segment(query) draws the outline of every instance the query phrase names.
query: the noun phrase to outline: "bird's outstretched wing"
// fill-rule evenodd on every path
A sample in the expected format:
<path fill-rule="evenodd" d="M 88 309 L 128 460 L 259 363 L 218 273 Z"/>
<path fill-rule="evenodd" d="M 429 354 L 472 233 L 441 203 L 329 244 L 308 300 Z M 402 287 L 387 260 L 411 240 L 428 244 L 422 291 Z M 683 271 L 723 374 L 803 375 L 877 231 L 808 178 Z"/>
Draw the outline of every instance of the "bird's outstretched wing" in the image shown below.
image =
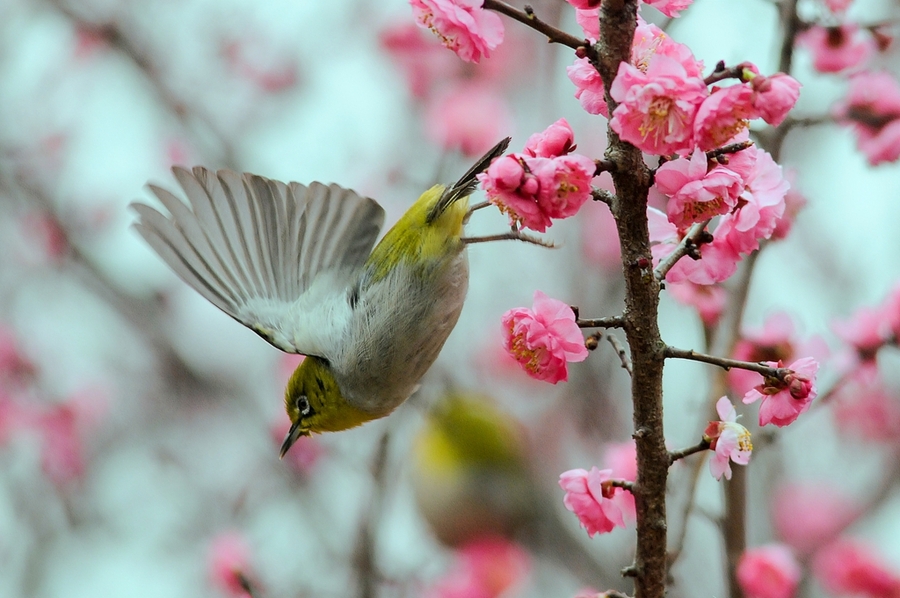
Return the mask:
<path fill-rule="evenodd" d="M 140 202 L 131 205 L 141 217 L 133 226 L 181 278 L 221 310 L 253 330 L 282 351 L 318 355 L 322 331 L 306 330 L 316 319 L 305 312 L 326 309 L 321 300 L 344 290 L 370 253 L 383 222 L 384 210 L 373 200 L 336 185 L 284 183 L 247 173 L 241 174 L 228 170 L 213 172 L 200 166 L 190 171 L 177 167 L 172 170 L 189 201 L 189 206 L 163 188 L 148 186 L 169 212 L 169 217 Z M 325 317 L 340 315 L 321 313 Z"/>

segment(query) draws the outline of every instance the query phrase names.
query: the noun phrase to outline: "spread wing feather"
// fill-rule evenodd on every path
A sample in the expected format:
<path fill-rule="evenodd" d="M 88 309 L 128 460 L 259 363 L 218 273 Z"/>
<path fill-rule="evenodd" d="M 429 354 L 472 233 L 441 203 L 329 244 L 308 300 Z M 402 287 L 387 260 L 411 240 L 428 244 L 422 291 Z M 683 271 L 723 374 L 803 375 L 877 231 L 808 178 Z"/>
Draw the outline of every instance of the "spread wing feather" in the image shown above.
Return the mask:
<path fill-rule="evenodd" d="M 377 202 L 336 185 L 283 183 L 252 174 L 221 170 L 215 173 L 199 166 L 190 171 L 176 167 L 172 171 L 188 198 L 189 205 L 162 188 L 150 185 L 150 189 L 170 214 L 166 216 L 148 205 L 132 204 L 140 218 L 133 226 L 176 274 L 217 307 L 250 328 L 283 351 L 315 354 L 320 348 L 320 334 L 310 328 L 316 321 L 314 314 L 320 299 L 332 292 L 342 292 L 356 270 L 360 269 L 372 250 L 385 214 Z M 307 293 L 317 280 L 315 293 Z"/>

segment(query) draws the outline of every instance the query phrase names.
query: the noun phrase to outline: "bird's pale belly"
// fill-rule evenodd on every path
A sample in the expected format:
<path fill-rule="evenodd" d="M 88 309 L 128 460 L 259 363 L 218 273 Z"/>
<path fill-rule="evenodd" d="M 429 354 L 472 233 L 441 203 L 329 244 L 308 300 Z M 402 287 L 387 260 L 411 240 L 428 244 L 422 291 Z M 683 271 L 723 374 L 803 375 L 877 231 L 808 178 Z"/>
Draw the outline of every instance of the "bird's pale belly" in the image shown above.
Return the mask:
<path fill-rule="evenodd" d="M 418 271 L 397 268 L 385 279 L 362 289 L 357 300 L 345 349 L 331 364 L 342 393 L 352 405 L 376 415 L 386 415 L 409 397 L 418 386 L 420 380 L 434 362 L 458 319 L 464 302 L 468 284 L 468 264 L 464 250 L 441 264 L 432 264 Z"/>

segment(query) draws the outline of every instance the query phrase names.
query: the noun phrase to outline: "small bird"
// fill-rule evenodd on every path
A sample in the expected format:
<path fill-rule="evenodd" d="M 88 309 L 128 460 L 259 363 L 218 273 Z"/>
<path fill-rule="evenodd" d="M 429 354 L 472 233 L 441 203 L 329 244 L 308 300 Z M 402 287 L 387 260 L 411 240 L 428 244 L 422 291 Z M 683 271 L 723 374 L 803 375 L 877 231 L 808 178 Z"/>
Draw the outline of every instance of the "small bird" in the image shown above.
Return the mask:
<path fill-rule="evenodd" d="M 457 182 L 449 186 L 436 185 L 424 192 L 376 246 L 385 211 L 373 200 L 336 185 L 283 183 L 252 174 L 196 167 L 189 171 L 175 166 L 172 171 L 191 204 L 152 184 L 148 187 L 170 213 L 169 217 L 140 202 L 131 205 L 140 218 L 133 226 L 176 274 L 213 304 L 282 351 L 306 355 L 289 380 L 285 392 L 284 405 L 292 424 L 281 447 L 282 458 L 300 436 L 348 429 L 389 414 L 415 392 L 422 377 L 436 359 L 460 315 L 468 285 L 467 243 L 504 238 L 536 242 L 514 232 L 491 237 L 463 238 L 464 225 L 470 213 L 468 199 L 477 184 L 476 177 L 508 148 L 508 137 L 488 151 Z"/>

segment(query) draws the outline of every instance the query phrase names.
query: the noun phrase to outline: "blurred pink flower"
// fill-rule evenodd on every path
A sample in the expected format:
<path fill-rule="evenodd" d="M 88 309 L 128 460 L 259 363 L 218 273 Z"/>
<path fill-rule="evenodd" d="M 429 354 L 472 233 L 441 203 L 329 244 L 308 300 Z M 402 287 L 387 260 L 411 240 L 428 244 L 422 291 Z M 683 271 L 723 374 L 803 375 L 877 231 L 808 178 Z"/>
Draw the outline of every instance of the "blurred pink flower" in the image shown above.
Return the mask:
<path fill-rule="evenodd" d="M 630 64 L 621 63 L 616 77 L 611 86 L 610 94 L 619 104 L 613 113 L 610 125 L 622 138 L 647 153 L 659 155 L 670 155 L 676 152 L 687 152 L 691 149 L 694 120 L 699 106 L 709 93 L 702 78 L 691 75 L 680 61 L 665 55 L 657 54 L 650 61 L 645 72 Z"/>
<path fill-rule="evenodd" d="M 692 4 L 693 0 L 644 0 L 644 3 L 655 8 L 668 17 L 674 18 L 680 16 L 680 12 L 688 7 Z"/>
<path fill-rule="evenodd" d="M 669 221 L 679 227 L 686 227 L 697 222 L 703 222 L 716 216 L 728 213 L 737 205 L 737 201 L 744 188 L 741 178 L 738 174 L 720 165 L 709 169 L 706 153 L 698 147 L 694 151 L 690 159 L 680 158 L 666 162 L 658 168 L 655 178 L 655 185 L 664 194 L 670 198 L 667 207 Z"/>
<path fill-rule="evenodd" d="M 425 116 L 425 131 L 430 139 L 445 150 L 460 151 L 465 155 L 471 157 L 479 157 L 512 129 L 512 118 L 510 109 L 504 97 L 494 88 L 480 82 L 464 82 L 429 101 Z"/>
<path fill-rule="evenodd" d="M 763 399 L 759 411 L 759 425 L 763 426 L 771 423 L 781 428 L 792 423 L 803 413 L 808 410 L 811 403 L 817 394 L 815 379 L 819 366 L 818 362 L 809 356 L 797 360 L 786 367 L 793 372 L 788 374 L 783 382 L 775 378 L 767 378 L 761 384 L 747 392 L 743 398 L 744 404 L 750 404 L 759 399 Z M 765 362 L 772 367 L 784 367 L 781 362 Z"/>
<path fill-rule="evenodd" d="M 73 395 L 64 402 L 52 405 L 45 409 L 36 411 L 31 415 L 32 424 L 42 437 L 41 463 L 43 472 L 56 484 L 61 486 L 81 478 L 85 474 L 86 465 L 84 439 L 88 432 L 99 424 L 107 409 L 107 402 L 101 391 L 94 389 L 88 389 Z"/>
<path fill-rule="evenodd" d="M 710 422 L 704 432 L 704 438 L 710 442 L 710 449 L 715 452 L 709 461 L 711 474 L 719 481 L 723 476 L 730 481 L 732 474 L 730 462 L 741 465 L 748 465 L 752 452 L 752 445 L 750 432 L 742 425 L 737 423 L 738 416 L 734 407 L 727 397 L 723 396 L 716 402 L 716 409 L 721 421 Z"/>
<path fill-rule="evenodd" d="M 842 494 L 843 488 L 835 484 L 827 483 L 791 483 L 781 487 L 775 492 L 772 505 L 773 523 L 779 537 L 803 555 L 811 554 L 833 539 L 840 531 L 854 519 L 858 510 L 854 503 Z"/>
<path fill-rule="evenodd" d="M 857 137 L 857 146 L 865 155 L 872 166 L 885 162 L 892 162 L 900 158 L 900 85 L 892 74 L 885 72 L 864 72 L 851 77 L 848 92 L 845 98 L 835 106 L 833 113 L 838 121 L 848 124 L 852 127 Z"/>
<path fill-rule="evenodd" d="M 27 357 L 19 340 L 14 332 L 0 322 L 0 386 L 14 384 L 21 384 L 29 380 L 35 375 L 37 368 L 33 362 Z"/>
<path fill-rule="evenodd" d="M 824 0 L 824 3 L 830 12 L 837 14 L 840 14 L 846 11 L 849 7 L 852 4 L 853 0 Z"/>
<path fill-rule="evenodd" d="M 612 476 L 618 479 L 634 482 L 637 477 L 636 445 L 633 440 L 623 442 L 607 444 L 604 454 L 604 463 L 609 466 Z M 617 493 L 614 499 L 618 501 L 623 513 L 624 518 L 633 521 L 636 516 L 636 509 L 633 495 L 627 491 Z"/>
<path fill-rule="evenodd" d="M 294 57 L 287 52 L 268 47 L 269 42 L 260 37 L 237 40 L 226 40 L 222 42 L 221 54 L 230 70 L 239 77 L 252 83 L 266 93 L 279 93 L 295 87 L 299 80 L 299 66 Z"/>
<path fill-rule="evenodd" d="M 454 79 L 458 76 L 461 64 L 454 56 L 450 54 L 431 36 L 422 31 L 420 27 L 413 23 L 404 21 L 381 31 L 379 35 L 380 45 L 391 57 L 405 75 L 410 91 L 414 98 L 423 99 L 429 94 L 437 82 Z"/>
<path fill-rule="evenodd" d="M 418 24 L 432 30 L 447 48 L 451 49 L 465 61 L 477 63 L 484 57 L 489 57 L 491 51 L 502 43 L 504 35 L 504 26 L 499 16 L 482 8 L 483 0 L 409 0 Z"/>
<path fill-rule="evenodd" d="M 892 339 L 891 321 L 883 306 L 860 308 L 847 319 L 832 321 L 832 329 L 839 338 L 854 349 L 859 359 L 863 363 L 874 360 L 879 349 Z"/>
<path fill-rule="evenodd" d="M 507 311 L 502 318 L 503 333 L 506 349 L 532 377 L 554 383 L 567 380 L 567 362 L 579 362 L 585 360 L 588 354 L 580 328 L 576 324 L 574 313 L 569 305 L 549 297 L 540 291 L 535 291 L 533 309 L 517 308 Z"/>
<path fill-rule="evenodd" d="M 607 482 L 611 479 L 612 469 L 601 470 L 593 466 L 590 471 L 575 469 L 560 474 L 559 485 L 565 492 L 564 503 L 567 509 L 575 514 L 590 537 L 598 533 L 608 533 L 616 527 L 625 527 L 621 506 L 614 499 L 616 494 L 625 490 L 612 486 Z"/>
<path fill-rule="evenodd" d="M 573 130 L 565 118 L 561 118 L 541 132 L 532 134 L 525 143 L 523 153 L 535 157 L 553 158 L 568 154 L 575 149 Z"/>
<path fill-rule="evenodd" d="M 599 114 L 608 118 L 608 110 L 606 102 L 604 85 L 599 73 L 587 58 L 576 58 L 573 65 L 567 67 L 566 72 L 569 79 L 576 87 L 575 98 L 578 99 L 583 109 L 590 114 Z"/>
<path fill-rule="evenodd" d="M 875 553 L 872 547 L 860 541 L 845 538 L 837 540 L 817 553 L 813 562 L 813 573 L 825 589 L 834 594 L 861 595 L 872 598 L 892 598 L 900 594 L 900 576 L 885 565 Z"/>
<path fill-rule="evenodd" d="M 782 123 L 799 98 L 801 84 L 794 78 L 783 73 L 777 73 L 770 76 L 758 75 L 751 80 L 750 84 L 754 92 L 752 102 L 755 109 L 761 118 L 770 125 L 777 126 Z"/>
<path fill-rule="evenodd" d="M 250 566 L 250 549 L 244 537 L 238 533 L 233 531 L 219 534 L 210 541 L 207 562 L 208 571 L 211 583 L 231 598 L 252 598 L 252 593 L 256 585 L 253 580 L 254 575 Z"/>
<path fill-rule="evenodd" d="M 425 594 L 427 598 L 497 598 L 502 595 L 508 596 L 513 589 L 523 581 L 530 571 L 530 559 L 527 553 L 517 545 L 505 539 L 493 537 L 488 537 L 471 542 L 457 551 L 456 561 L 449 571 L 431 588 Z"/>
<path fill-rule="evenodd" d="M 742 555 L 737 565 L 735 574 L 745 598 L 791 598 L 795 593 L 802 576 L 802 571 L 798 562 L 792 552 L 787 546 L 780 544 L 771 544 L 763 546 L 747 549 Z"/>
<path fill-rule="evenodd" d="M 711 285 L 700 285 L 687 281 L 679 283 L 671 283 L 667 281 L 666 290 L 676 301 L 682 304 L 694 307 L 704 325 L 708 327 L 716 326 L 724 310 L 727 297 L 727 292 L 723 287 L 715 284 Z"/>
<path fill-rule="evenodd" d="M 813 66 L 817 71 L 825 73 L 837 73 L 865 62 L 874 52 L 875 48 L 873 40 L 855 24 L 848 23 L 833 27 L 812 26 L 797 36 L 797 43 L 809 49 L 813 57 Z"/>
<path fill-rule="evenodd" d="M 750 86 L 745 84 L 737 84 L 723 88 L 714 88 L 712 92 L 700 105 L 694 121 L 694 141 L 700 149 L 707 151 L 721 147 L 748 127 L 749 120 L 758 117 L 758 111 L 753 104 L 754 93 Z"/>
<path fill-rule="evenodd" d="M 895 392 L 890 392 L 885 386 L 877 367 L 874 363 L 860 365 L 848 374 L 849 378 L 833 394 L 832 411 L 838 432 L 843 435 L 851 434 L 863 439 L 879 442 L 894 443 L 900 438 L 900 399 Z"/>

